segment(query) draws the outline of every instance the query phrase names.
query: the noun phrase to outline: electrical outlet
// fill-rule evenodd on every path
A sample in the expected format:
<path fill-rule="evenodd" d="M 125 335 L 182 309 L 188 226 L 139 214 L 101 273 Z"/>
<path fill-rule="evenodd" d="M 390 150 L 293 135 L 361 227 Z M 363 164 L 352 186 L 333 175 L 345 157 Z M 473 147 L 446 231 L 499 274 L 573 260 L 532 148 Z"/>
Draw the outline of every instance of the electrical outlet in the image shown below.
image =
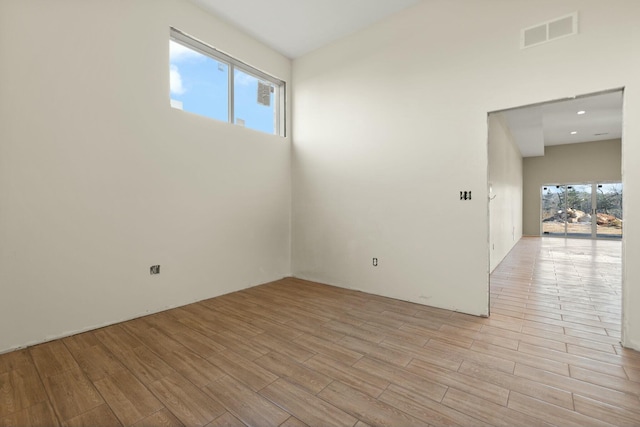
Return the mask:
<path fill-rule="evenodd" d="M 156 274 L 160 274 L 160 265 L 154 265 L 150 267 L 150 274 L 152 275 Z"/>
<path fill-rule="evenodd" d="M 373 266 L 378 266 L 378 258 L 376 258 L 374 257 L 372 261 Z"/>

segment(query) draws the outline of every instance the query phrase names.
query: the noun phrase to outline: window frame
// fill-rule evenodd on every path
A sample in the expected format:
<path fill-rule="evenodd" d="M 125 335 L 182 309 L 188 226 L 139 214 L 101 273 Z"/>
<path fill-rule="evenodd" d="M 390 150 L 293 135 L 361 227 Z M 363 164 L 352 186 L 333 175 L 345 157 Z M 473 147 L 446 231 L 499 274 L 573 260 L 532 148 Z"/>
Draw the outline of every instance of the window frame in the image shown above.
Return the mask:
<path fill-rule="evenodd" d="M 173 27 L 170 27 L 170 40 L 211 58 L 228 66 L 228 117 L 227 122 L 236 125 L 235 110 L 235 70 L 237 69 L 257 79 L 273 84 L 276 90 L 274 98 L 275 102 L 274 109 L 275 114 L 274 127 L 274 135 L 286 137 L 286 83 L 223 52 Z M 247 128 L 263 133 L 270 134 L 257 129 Z"/>

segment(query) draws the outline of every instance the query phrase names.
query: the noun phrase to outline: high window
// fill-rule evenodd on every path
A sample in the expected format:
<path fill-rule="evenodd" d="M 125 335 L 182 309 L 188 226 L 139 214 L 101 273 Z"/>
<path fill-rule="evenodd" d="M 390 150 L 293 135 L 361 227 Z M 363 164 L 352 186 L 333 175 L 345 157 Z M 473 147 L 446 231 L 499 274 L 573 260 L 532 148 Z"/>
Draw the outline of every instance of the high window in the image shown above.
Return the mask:
<path fill-rule="evenodd" d="M 170 102 L 172 107 L 218 120 L 224 121 L 266 133 L 284 136 L 285 122 L 284 111 L 285 83 L 175 29 L 171 28 L 169 44 L 170 58 Z"/>

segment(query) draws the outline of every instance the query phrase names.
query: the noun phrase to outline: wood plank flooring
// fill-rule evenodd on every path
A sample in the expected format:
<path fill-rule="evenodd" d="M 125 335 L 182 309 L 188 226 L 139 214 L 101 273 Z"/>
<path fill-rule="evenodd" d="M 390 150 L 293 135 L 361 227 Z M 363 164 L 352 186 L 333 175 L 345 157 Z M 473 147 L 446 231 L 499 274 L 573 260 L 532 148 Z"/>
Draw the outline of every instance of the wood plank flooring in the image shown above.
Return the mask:
<path fill-rule="evenodd" d="M 295 279 L 287 279 L 0 356 L 0 425 L 139 426 L 452 426 L 551 426 L 640 426 L 640 354 L 620 347 L 621 242 L 528 238 L 522 239 L 491 277 L 491 318 L 471 316 Z"/>

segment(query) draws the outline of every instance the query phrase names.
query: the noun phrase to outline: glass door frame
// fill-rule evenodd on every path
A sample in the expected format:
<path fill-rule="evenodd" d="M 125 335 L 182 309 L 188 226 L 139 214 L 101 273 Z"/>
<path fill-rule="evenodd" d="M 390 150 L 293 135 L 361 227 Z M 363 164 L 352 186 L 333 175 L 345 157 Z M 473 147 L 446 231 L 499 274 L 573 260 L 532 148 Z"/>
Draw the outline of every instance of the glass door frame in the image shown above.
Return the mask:
<path fill-rule="evenodd" d="M 622 212 L 620 212 L 620 218 L 615 217 L 615 221 L 619 222 L 620 234 L 612 234 L 598 233 L 598 190 L 605 185 L 622 185 L 622 181 L 599 181 L 597 182 L 565 183 L 561 184 L 557 183 L 542 185 L 540 189 L 540 235 L 544 237 L 557 237 L 572 238 L 595 239 L 621 239 L 623 234 L 622 227 Z M 580 209 L 582 216 L 589 215 L 591 233 L 569 232 L 569 223 L 573 222 L 568 220 L 568 211 L 575 208 L 575 202 L 569 206 L 569 189 L 581 186 L 591 186 L 590 198 L 590 202 L 582 200 L 581 204 L 586 204 L 588 207 L 587 211 Z M 551 217 L 545 218 L 544 199 L 544 192 L 549 187 L 554 187 L 561 190 L 561 193 L 556 192 L 552 194 L 563 194 L 563 199 L 558 202 L 559 210 Z M 563 223 L 564 232 L 559 232 L 545 231 L 545 222 L 557 222 L 558 219 Z M 621 200 L 623 197 L 623 189 L 621 187 L 620 196 Z M 572 217 L 577 219 L 577 223 L 581 217 Z M 622 209 L 622 204 L 620 200 L 620 209 Z M 551 219 L 555 217 L 555 221 Z"/>

